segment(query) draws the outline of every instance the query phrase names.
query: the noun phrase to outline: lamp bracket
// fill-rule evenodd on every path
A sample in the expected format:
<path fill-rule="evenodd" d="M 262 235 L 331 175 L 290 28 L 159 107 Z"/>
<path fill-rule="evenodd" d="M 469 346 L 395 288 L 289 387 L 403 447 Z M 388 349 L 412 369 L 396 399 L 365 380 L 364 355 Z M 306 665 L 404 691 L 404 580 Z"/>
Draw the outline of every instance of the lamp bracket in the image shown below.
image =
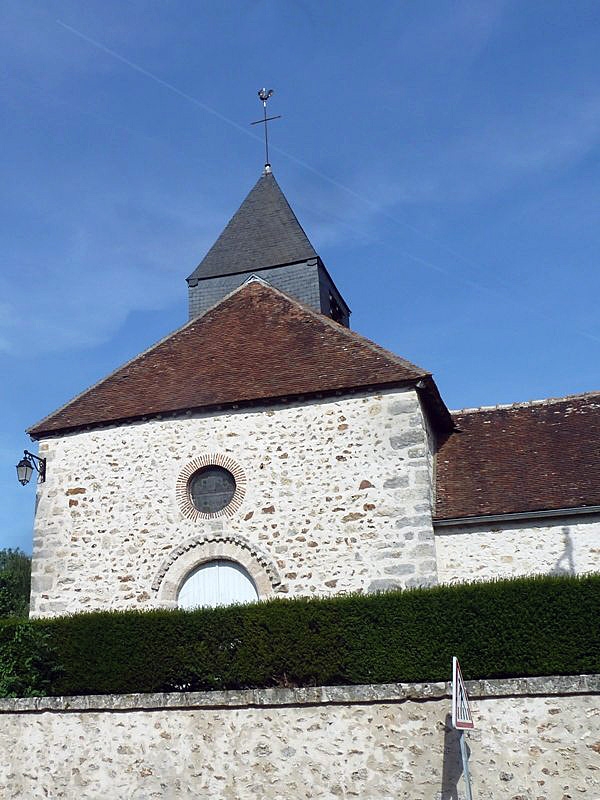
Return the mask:
<path fill-rule="evenodd" d="M 45 482 L 46 472 L 46 459 L 38 456 L 34 454 L 27 450 L 24 450 L 25 457 L 32 459 L 34 468 L 38 471 L 39 475 L 39 482 L 41 483 Z"/>

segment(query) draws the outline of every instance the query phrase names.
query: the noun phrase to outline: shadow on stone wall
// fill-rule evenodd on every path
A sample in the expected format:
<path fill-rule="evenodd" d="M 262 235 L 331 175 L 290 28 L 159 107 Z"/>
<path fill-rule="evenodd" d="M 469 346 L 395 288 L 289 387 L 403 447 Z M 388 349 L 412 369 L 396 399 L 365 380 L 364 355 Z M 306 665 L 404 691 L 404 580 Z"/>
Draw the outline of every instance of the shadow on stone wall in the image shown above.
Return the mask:
<path fill-rule="evenodd" d="M 576 575 L 573 550 L 573 545 L 570 528 L 565 525 L 562 529 L 564 549 L 561 555 L 557 561 L 551 574 L 564 575 Z"/>
<path fill-rule="evenodd" d="M 458 784 L 463 772 L 460 745 L 460 732 L 452 727 L 451 714 L 447 714 L 445 719 L 442 772 L 442 785 L 439 800 L 460 800 L 460 796 L 458 788 Z M 469 754 L 469 749 L 467 744 L 467 751 Z"/>

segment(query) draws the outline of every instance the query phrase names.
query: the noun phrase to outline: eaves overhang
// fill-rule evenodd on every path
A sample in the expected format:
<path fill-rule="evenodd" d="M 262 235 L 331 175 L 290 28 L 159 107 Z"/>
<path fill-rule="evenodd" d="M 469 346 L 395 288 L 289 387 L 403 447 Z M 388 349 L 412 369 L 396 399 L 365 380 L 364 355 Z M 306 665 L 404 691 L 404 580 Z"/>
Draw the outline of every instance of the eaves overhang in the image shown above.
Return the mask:
<path fill-rule="evenodd" d="M 600 505 L 592 505 L 569 508 L 549 509 L 542 509 L 534 511 L 519 512 L 463 517 L 441 519 L 433 517 L 432 522 L 435 529 L 456 528 L 468 526 L 483 525 L 491 523 L 509 523 L 531 520 L 561 518 L 575 516 L 586 516 L 600 514 Z"/>
<path fill-rule="evenodd" d="M 39 441 L 43 439 L 63 436 L 90 430 L 96 430 L 154 420 L 183 418 L 198 414 L 223 413 L 291 405 L 323 399 L 350 397 L 357 395 L 368 395 L 378 391 L 408 388 L 417 388 L 418 381 L 413 379 L 399 381 L 385 382 L 349 387 L 342 387 L 319 391 L 269 397 L 245 398 L 226 403 L 208 404 L 185 408 L 165 409 L 138 415 L 103 420 L 86 424 L 44 429 L 34 426 L 26 431 L 32 441 Z"/>

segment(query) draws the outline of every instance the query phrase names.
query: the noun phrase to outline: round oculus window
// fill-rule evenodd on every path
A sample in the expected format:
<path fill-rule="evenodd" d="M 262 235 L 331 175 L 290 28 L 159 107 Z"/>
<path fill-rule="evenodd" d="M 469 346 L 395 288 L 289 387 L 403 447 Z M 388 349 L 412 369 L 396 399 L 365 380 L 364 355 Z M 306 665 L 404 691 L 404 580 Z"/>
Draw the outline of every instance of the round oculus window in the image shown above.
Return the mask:
<path fill-rule="evenodd" d="M 192 475 L 188 484 L 190 498 L 195 510 L 207 514 L 214 514 L 226 508 L 233 499 L 236 488 L 236 482 L 232 472 L 220 466 L 210 465 L 199 470 Z"/>

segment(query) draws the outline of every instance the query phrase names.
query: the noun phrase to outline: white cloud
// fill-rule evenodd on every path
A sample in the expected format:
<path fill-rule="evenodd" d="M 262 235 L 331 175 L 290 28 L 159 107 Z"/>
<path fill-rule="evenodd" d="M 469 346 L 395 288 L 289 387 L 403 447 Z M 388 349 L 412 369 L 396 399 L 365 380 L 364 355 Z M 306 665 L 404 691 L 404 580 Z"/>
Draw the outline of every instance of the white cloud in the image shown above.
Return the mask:
<path fill-rule="evenodd" d="M 35 354 L 96 345 L 110 338 L 132 311 L 162 309 L 186 296 L 185 279 L 211 244 L 215 212 L 198 205 L 179 212 L 172 202 L 168 207 L 121 196 L 100 198 L 86 224 L 79 215 L 67 223 L 62 234 L 53 240 L 51 250 L 44 255 L 42 264 L 36 242 L 14 244 L 14 257 L 0 284 L 0 291 L 11 300 L 0 305 L 0 348 L 15 355 L 25 352 Z M 15 315 L 13 308 L 26 309 L 26 313 Z"/>
<path fill-rule="evenodd" d="M 475 203 L 514 188 L 516 184 L 540 177 L 552 178 L 558 171 L 569 168 L 589 155 L 600 142 L 600 98 L 568 95 L 561 98 L 553 97 L 540 98 L 538 105 L 521 111 L 511 110 L 503 114 L 497 111 L 483 119 L 476 120 L 465 130 L 443 142 L 436 139 L 430 147 L 422 146 L 417 158 L 404 158 L 398 165 L 384 161 L 373 164 L 354 176 L 353 185 L 366 187 L 370 197 L 377 198 L 382 210 L 414 205 Z M 364 206 L 373 204 L 366 198 Z"/>
<path fill-rule="evenodd" d="M 488 176 L 496 175 L 499 185 L 517 179 L 528 174 L 557 169 L 575 162 L 586 156 L 600 140 L 600 100 L 596 97 L 566 96 L 559 98 L 554 95 L 543 98 L 534 106 L 521 112 L 498 117 L 479 130 L 472 131 L 457 144 L 455 154 L 471 163 L 485 168 Z"/>

